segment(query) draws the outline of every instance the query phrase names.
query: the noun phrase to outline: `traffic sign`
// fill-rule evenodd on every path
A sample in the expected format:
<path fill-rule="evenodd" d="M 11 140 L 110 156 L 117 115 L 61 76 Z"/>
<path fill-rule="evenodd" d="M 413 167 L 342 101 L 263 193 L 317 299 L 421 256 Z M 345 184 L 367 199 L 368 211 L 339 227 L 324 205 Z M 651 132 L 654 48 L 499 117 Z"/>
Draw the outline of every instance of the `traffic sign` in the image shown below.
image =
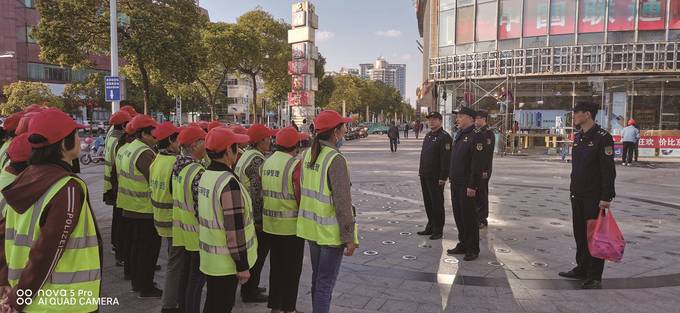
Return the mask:
<path fill-rule="evenodd" d="M 116 101 L 121 101 L 121 96 L 120 77 L 112 76 L 105 76 L 105 99 L 107 102 Z"/>

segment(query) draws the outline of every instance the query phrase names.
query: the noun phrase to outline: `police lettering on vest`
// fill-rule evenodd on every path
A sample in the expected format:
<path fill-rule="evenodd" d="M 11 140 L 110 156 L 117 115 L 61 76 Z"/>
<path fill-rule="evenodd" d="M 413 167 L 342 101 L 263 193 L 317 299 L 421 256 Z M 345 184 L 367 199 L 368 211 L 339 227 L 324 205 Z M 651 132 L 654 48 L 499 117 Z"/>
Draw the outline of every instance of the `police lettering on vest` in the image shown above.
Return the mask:
<path fill-rule="evenodd" d="M 196 203 L 192 195 L 192 184 L 198 174 L 204 171 L 203 165 L 196 163 L 190 163 L 183 168 L 177 175 L 173 175 L 172 184 L 173 193 L 172 228 L 173 246 L 180 247 L 184 247 L 185 250 L 195 252 L 199 251 L 199 235 L 198 230 L 199 224 L 196 215 Z"/>
<path fill-rule="evenodd" d="M 150 198 L 150 191 L 149 184 L 143 174 L 136 168 L 136 163 L 141 154 L 148 150 L 153 151 L 144 143 L 138 139 L 124 146 L 119 150 L 116 156 L 116 166 L 119 184 L 116 203 L 118 207 L 128 211 L 146 214 L 152 214 L 153 210 Z"/>
<path fill-rule="evenodd" d="M 173 197 L 170 186 L 173 167 L 177 157 L 170 155 L 166 155 L 158 154 L 150 166 L 150 181 L 151 201 L 153 208 L 154 224 L 160 237 L 172 237 L 172 231 Z"/>
<path fill-rule="evenodd" d="M 264 198 L 263 227 L 264 232 L 271 234 L 286 236 L 296 235 L 297 219 L 299 210 L 297 201 L 295 197 L 292 178 L 296 166 L 300 161 L 288 154 L 283 152 L 277 151 L 264 162 L 262 184 Z"/>

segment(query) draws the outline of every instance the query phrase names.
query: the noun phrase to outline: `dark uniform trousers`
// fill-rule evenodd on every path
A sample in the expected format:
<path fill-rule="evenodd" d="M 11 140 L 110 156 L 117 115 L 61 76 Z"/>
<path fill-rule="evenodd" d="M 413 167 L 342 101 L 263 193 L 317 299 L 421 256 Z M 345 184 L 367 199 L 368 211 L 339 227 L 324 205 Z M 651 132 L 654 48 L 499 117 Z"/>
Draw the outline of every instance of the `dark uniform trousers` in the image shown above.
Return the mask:
<path fill-rule="evenodd" d="M 479 222 L 484 224 L 488 224 L 489 206 L 489 202 L 488 198 L 489 194 L 489 183 L 490 177 L 482 178 L 478 187 L 475 199 L 475 203 L 479 213 Z"/>
<path fill-rule="evenodd" d="M 480 250 L 479 245 L 479 215 L 475 203 L 475 198 L 467 197 L 467 184 L 455 184 L 454 181 L 451 185 L 451 191 L 454 217 L 458 232 L 458 238 L 459 242 L 457 248 L 461 247 L 465 250 L 466 254 L 479 254 Z"/>
<path fill-rule="evenodd" d="M 131 223 L 131 246 L 129 259 L 131 264 L 132 283 L 133 289 L 143 292 L 149 291 L 154 288 L 154 282 L 155 268 L 160 250 L 161 244 L 161 239 L 155 228 L 153 218 L 149 219 L 133 218 L 127 218 L 127 222 Z"/>
<path fill-rule="evenodd" d="M 420 176 L 423 195 L 426 213 L 428 220 L 426 230 L 431 230 L 433 234 L 443 234 L 443 227 L 445 223 L 444 198 L 444 185 L 439 185 L 439 177 L 428 177 Z"/>
<path fill-rule="evenodd" d="M 257 261 L 250 270 L 251 276 L 247 283 L 243 285 L 241 289 L 241 293 L 242 297 L 252 297 L 257 295 L 260 281 L 261 272 L 264 266 L 265 262 L 270 250 L 270 243 L 268 234 L 260 230 L 256 230 L 257 242 L 258 240 Z"/>
<path fill-rule="evenodd" d="M 207 275 L 206 280 L 207 290 L 203 313 L 231 313 L 235 302 L 236 291 L 238 286 L 238 279 L 236 275 L 222 276 L 211 276 Z"/>
<path fill-rule="evenodd" d="M 269 237 L 271 246 L 270 257 L 269 297 L 268 306 L 269 308 L 281 310 L 285 312 L 291 312 L 296 310 L 296 306 L 299 286 L 299 282 L 302 270 L 304 251 L 304 239 L 294 236 L 283 236 L 270 234 Z"/>
<path fill-rule="evenodd" d="M 122 221 L 122 209 L 118 207 L 114 206 L 113 211 L 111 226 L 111 243 L 114 250 L 115 254 L 116 261 L 125 261 L 125 250 L 124 248 L 125 244 L 123 239 L 125 235 L 125 231 L 122 229 L 124 225 Z"/>
<path fill-rule="evenodd" d="M 599 213 L 599 197 L 579 198 L 573 196 L 571 197 L 573 220 L 573 230 L 577 248 L 576 257 L 577 266 L 575 270 L 577 273 L 586 275 L 588 279 L 601 280 L 605 263 L 603 259 L 596 258 L 591 256 L 588 246 L 587 227 L 588 220 L 593 220 L 597 218 Z"/>

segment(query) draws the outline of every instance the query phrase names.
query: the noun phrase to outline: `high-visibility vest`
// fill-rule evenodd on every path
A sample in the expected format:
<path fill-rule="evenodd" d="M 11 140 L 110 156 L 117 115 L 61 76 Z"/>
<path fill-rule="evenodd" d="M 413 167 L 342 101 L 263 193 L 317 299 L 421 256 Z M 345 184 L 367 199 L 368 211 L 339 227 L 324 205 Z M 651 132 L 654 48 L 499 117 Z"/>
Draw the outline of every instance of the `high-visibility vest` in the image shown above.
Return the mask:
<path fill-rule="evenodd" d="M 17 176 L 7 171 L 4 167 L 0 172 L 0 191 L 9 185 L 13 182 L 15 181 L 16 177 Z M 5 215 L 6 201 L 4 198 L 3 194 L 0 192 L 0 208 L 2 211 L 2 216 L 4 217 Z"/>
<path fill-rule="evenodd" d="M 152 151 L 147 145 L 138 139 L 120 148 L 116 156 L 116 166 L 118 177 L 118 189 L 116 202 L 117 206 L 125 210 L 132 212 L 148 214 L 152 214 L 153 210 L 150 199 L 150 193 L 149 184 L 145 177 L 136 167 L 136 163 L 140 155 L 147 150 Z"/>
<path fill-rule="evenodd" d="M 150 166 L 150 181 L 151 203 L 153 207 L 154 225 L 160 237 L 172 237 L 172 220 L 173 198 L 171 192 L 171 179 L 173 168 L 177 158 L 173 155 L 166 155 L 158 154 Z"/>
<path fill-rule="evenodd" d="M 9 161 L 9 157 L 7 153 L 8 148 L 11 143 L 13 138 L 11 138 L 7 140 L 0 146 L 0 167 L 4 168 L 7 164 Z"/>
<path fill-rule="evenodd" d="M 246 170 L 251 163 L 255 157 L 259 157 L 265 160 L 265 156 L 258 150 L 254 148 L 252 148 L 245 151 L 238 161 L 234 169 L 234 173 L 236 174 L 239 181 L 250 191 L 250 180 L 246 174 Z"/>
<path fill-rule="evenodd" d="M 263 229 L 266 233 L 285 236 L 296 235 L 298 209 L 299 209 L 297 201 L 295 197 L 293 183 L 293 174 L 296 166 L 300 161 L 287 153 L 277 151 L 264 162 L 262 170 L 262 184 L 264 199 L 263 222 Z"/>
<path fill-rule="evenodd" d="M 53 271 L 41 287 L 41 292 L 34 292 L 29 304 L 24 308 L 24 312 L 91 312 L 98 309 L 97 301 L 100 293 L 100 282 L 101 272 L 98 240 L 92 211 L 87 200 L 87 185 L 80 179 L 70 175 L 59 180 L 51 187 L 25 212 L 21 214 L 10 208 L 7 209 L 5 237 L 5 250 L 8 269 L 8 279 L 11 287 L 16 288 L 22 273 L 29 260 L 29 256 L 32 247 L 39 237 L 41 229 L 39 223 L 45 207 L 59 191 L 71 180 L 75 180 L 81 187 L 86 196 L 83 202 L 77 224 L 73 226 L 73 230 L 64 247 L 63 253 L 54 266 Z"/>
<path fill-rule="evenodd" d="M 177 175 L 173 175 L 172 180 L 173 196 L 172 223 L 172 228 L 173 246 L 182 247 L 188 251 L 199 252 L 199 239 L 198 228 L 199 226 L 197 216 L 196 202 L 192 195 L 192 185 L 195 178 L 198 174 L 204 171 L 204 167 L 199 163 L 190 163 L 181 170 Z"/>
<path fill-rule="evenodd" d="M 224 216 L 220 199 L 222 191 L 233 180 L 238 181 L 234 175 L 226 171 L 214 171 L 206 170 L 200 179 L 198 200 L 200 251 L 200 269 L 204 274 L 212 276 L 222 276 L 233 275 L 237 273 L 236 265 L 231 256 L 227 244 L 227 234 L 225 233 Z M 253 221 L 252 202 L 248 192 L 239 181 L 244 209 L 244 215 L 245 235 L 249 268 L 253 266 L 257 259 L 257 240 Z"/>
<path fill-rule="evenodd" d="M 110 131 L 106 138 L 105 142 L 104 155 L 104 187 L 103 189 L 104 195 L 112 189 L 111 177 L 116 173 L 112 173 L 113 166 L 116 158 L 116 149 L 118 145 L 118 138 L 110 135 L 111 131 Z"/>
<path fill-rule="evenodd" d="M 338 246 L 343 244 L 340 237 L 339 225 L 336 216 L 335 206 L 332 199 L 332 194 L 328 184 L 328 173 L 331 163 L 337 157 L 345 158 L 339 152 L 329 147 L 323 146 L 315 163 L 311 164 L 311 152 L 306 150 L 303 160 L 301 175 L 301 199 L 298 216 L 297 225 L 297 236 L 316 243 L 320 245 Z M 355 223 L 354 241 L 358 244 L 358 231 Z"/>

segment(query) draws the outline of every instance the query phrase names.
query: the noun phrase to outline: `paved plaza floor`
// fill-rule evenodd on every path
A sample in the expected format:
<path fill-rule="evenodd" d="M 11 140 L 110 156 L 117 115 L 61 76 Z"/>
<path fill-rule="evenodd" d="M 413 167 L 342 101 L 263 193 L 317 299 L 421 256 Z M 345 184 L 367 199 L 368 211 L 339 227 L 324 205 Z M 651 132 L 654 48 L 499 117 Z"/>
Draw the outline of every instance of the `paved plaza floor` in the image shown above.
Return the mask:
<path fill-rule="evenodd" d="M 481 258 L 470 262 L 446 255 L 446 249 L 455 246 L 457 233 L 453 219 L 448 184 L 446 194 L 446 224 L 444 240 L 431 241 L 415 234 L 426 224 L 418 173 L 421 140 L 403 138 L 398 153 L 390 153 L 386 136 L 372 136 L 366 139 L 349 142 L 342 150 L 349 159 L 353 185 L 353 199 L 357 208 L 361 245 L 353 257 L 345 257 L 334 294 L 332 312 L 403 312 L 407 313 L 472 312 L 680 312 L 680 168 L 617 167 L 617 196 L 613 204 L 613 211 L 628 243 L 622 263 L 606 263 L 602 290 L 579 290 L 577 282 L 558 278 L 557 273 L 574 267 L 575 244 L 572 235 L 570 206 L 568 193 L 570 165 L 559 162 L 496 157 L 490 191 L 490 227 L 481 232 Z M 91 197 L 106 244 L 102 296 L 118 298 L 119 305 L 102 307 L 100 312 L 160 312 L 160 300 L 139 300 L 130 290 L 129 281 L 123 281 L 122 267 L 115 267 L 109 244 L 111 209 L 101 203 L 102 166 L 84 168 L 82 176 L 90 187 Z M 299 291 L 298 310 L 311 313 L 310 281 L 311 275 L 309 258 L 305 256 L 305 263 Z M 242 304 L 239 299 L 234 312 L 269 312 L 265 305 Z M 158 285 L 163 286 L 166 254 L 164 246 L 159 262 L 164 268 L 155 274 Z M 268 264 L 263 273 L 262 287 L 268 285 Z"/>

